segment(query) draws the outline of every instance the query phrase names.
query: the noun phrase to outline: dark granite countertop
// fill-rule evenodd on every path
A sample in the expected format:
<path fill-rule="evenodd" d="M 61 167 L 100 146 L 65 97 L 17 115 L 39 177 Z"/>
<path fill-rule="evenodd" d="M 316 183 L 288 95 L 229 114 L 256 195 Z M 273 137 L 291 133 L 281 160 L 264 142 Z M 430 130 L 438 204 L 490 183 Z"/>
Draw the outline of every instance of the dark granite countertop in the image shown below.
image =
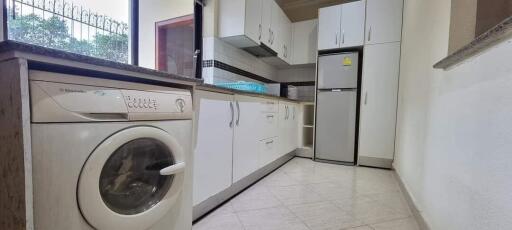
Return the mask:
<path fill-rule="evenodd" d="M 305 102 L 305 101 L 291 99 L 284 97 L 267 94 L 249 92 L 221 87 L 210 84 L 202 83 L 203 84 L 198 84 L 195 89 L 202 90 L 216 92 L 230 94 L 237 94 L 242 95 L 259 97 L 278 100 L 282 100 L 290 102 L 298 103 Z"/>
<path fill-rule="evenodd" d="M 463 47 L 447 57 L 443 59 L 434 65 L 434 68 L 441 69 L 447 69 L 469 58 L 474 56 L 480 52 L 512 36 L 512 17 L 511 16 L 483 34 L 479 36 L 469 44 Z"/>
<path fill-rule="evenodd" d="M 206 90 L 223 93 L 235 94 L 283 100 L 298 103 L 302 101 L 266 94 L 262 94 L 224 88 L 209 84 L 205 84 L 202 79 L 191 78 L 137 66 L 88 56 L 39 46 L 15 41 L 4 41 L 0 43 L 0 54 L 5 54 L 11 52 L 16 52 L 5 56 L 0 55 L 0 59 L 19 58 L 23 58 L 36 63 L 43 63 L 47 65 L 72 66 L 71 68 L 84 68 L 89 71 L 96 71 L 100 72 L 105 71 L 112 73 L 128 74 L 132 78 L 139 78 L 143 80 L 157 81 L 170 83 L 185 84 L 194 86 L 198 89 Z M 88 64 L 85 67 L 81 64 Z"/>
<path fill-rule="evenodd" d="M 24 56 L 22 54 L 27 54 L 49 58 L 60 59 L 69 62 L 69 61 L 97 66 L 138 73 L 155 77 L 160 77 L 160 79 L 154 78 L 150 80 L 161 80 L 165 81 L 174 80 L 181 82 L 188 82 L 192 84 L 201 83 L 203 80 L 178 75 L 128 64 L 111 61 L 107 60 L 74 53 L 44 47 L 20 42 L 10 40 L 6 41 L 0 42 L 0 53 L 5 53 L 11 51 L 21 53 L 21 55 L 18 55 L 31 61 L 32 57 Z M 35 57 L 33 61 L 45 62 L 45 61 Z M 57 64 L 50 61 L 47 62 L 50 64 Z"/>

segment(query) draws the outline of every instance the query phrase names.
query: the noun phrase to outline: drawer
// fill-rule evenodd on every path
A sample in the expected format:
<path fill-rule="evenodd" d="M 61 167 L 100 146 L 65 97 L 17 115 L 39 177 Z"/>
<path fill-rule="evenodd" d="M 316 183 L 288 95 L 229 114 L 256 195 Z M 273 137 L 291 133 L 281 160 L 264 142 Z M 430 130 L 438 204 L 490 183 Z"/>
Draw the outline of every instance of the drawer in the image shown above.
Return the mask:
<path fill-rule="evenodd" d="M 277 113 L 262 113 L 261 116 L 261 131 L 260 140 L 261 140 L 273 137 L 278 136 L 278 117 Z"/>
<path fill-rule="evenodd" d="M 260 168 L 265 166 L 279 158 L 278 153 L 278 147 L 279 149 L 278 141 L 278 137 L 271 137 L 273 138 L 268 138 L 260 141 L 259 154 L 259 162 Z"/>
<path fill-rule="evenodd" d="M 265 113 L 277 113 L 278 111 L 278 101 L 274 100 L 270 100 L 266 99 L 261 102 L 262 104 L 262 112 Z"/>

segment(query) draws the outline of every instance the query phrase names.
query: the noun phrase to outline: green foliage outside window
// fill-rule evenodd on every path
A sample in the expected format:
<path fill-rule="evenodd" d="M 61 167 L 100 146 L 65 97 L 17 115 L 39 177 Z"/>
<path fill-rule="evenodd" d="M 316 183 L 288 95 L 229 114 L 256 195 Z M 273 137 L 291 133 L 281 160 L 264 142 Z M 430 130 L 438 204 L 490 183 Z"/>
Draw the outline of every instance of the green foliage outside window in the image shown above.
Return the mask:
<path fill-rule="evenodd" d="M 61 18 L 54 16 L 47 18 L 43 18 L 34 14 L 28 15 L 18 15 L 14 18 L 9 14 L 8 27 L 8 39 L 32 44 L 71 52 L 124 63 L 128 63 L 128 35 L 124 34 L 117 34 L 113 33 L 105 34 L 96 33 L 91 40 L 81 39 L 76 38 L 69 33 L 69 26 Z"/>

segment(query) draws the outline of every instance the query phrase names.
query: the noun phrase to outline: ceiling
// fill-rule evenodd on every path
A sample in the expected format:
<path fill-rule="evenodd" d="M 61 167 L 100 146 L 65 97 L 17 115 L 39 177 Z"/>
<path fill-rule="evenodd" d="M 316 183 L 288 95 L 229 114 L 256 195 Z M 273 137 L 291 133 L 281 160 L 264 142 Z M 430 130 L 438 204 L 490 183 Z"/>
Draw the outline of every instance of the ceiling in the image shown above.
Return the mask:
<path fill-rule="evenodd" d="M 318 17 L 318 8 L 334 5 L 341 4 L 341 3 L 355 1 L 353 0 L 275 0 L 284 11 L 292 22 L 294 22 L 306 20 L 313 19 Z"/>

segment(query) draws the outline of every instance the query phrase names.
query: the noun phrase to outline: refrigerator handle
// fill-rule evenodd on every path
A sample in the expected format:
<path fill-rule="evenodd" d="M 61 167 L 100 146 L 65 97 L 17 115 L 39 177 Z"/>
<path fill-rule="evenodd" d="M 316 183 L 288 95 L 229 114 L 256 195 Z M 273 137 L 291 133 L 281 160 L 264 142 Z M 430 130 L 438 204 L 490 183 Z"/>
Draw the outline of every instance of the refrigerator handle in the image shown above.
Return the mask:
<path fill-rule="evenodd" d="M 368 104 L 367 103 L 368 93 L 366 90 L 364 100 L 364 105 Z"/>

